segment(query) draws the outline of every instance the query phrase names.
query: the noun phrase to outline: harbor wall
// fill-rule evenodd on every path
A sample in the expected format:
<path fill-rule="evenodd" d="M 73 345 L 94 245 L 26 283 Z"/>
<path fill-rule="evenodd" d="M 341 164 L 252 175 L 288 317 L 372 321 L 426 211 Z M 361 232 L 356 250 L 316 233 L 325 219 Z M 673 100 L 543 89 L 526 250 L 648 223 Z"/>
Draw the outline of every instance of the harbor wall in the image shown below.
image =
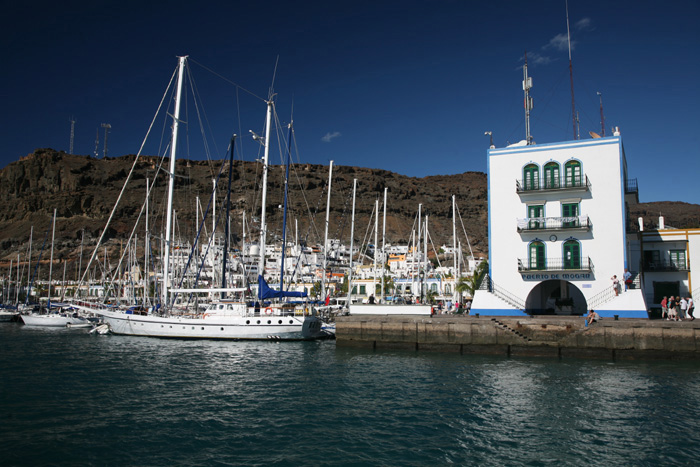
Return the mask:
<path fill-rule="evenodd" d="M 337 317 L 336 326 L 337 346 L 352 346 L 379 349 L 397 349 L 451 352 L 465 354 L 485 354 L 511 356 L 536 356 L 564 358 L 645 359 L 700 359 L 700 325 L 690 321 L 677 322 L 656 320 L 604 318 L 586 328 L 584 319 L 580 317 L 498 317 L 452 316 L 438 315 L 434 317 L 400 316 L 350 316 Z"/>

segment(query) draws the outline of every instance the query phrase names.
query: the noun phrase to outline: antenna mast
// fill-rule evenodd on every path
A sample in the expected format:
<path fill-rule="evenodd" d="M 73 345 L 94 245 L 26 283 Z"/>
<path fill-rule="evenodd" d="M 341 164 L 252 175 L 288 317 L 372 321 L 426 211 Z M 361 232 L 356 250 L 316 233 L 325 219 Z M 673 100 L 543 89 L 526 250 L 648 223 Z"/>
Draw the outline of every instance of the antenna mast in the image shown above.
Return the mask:
<path fill-rule="evenodd" d="M 106 158 L 107 156 L 108 149 L 107 144 L 108 135 L 110 128 L 111 130 L 111 125 L 108 123 L 102 123 L 101 126 L 104 130 L 104 141 L 103 158 Z"/>
<path fill-rule="evenodd" d="M 96 134 L 95 147 L 94 154 L 96 158 L 99 157 L 99 128 L 96 129 Z"/>
<path fill-rule="evenodd" d="M 69 121 L 71 122 L 70 140 L 69 149 L 69 154 L 73 154 L 74 142 L 74 129 L 76 121 L 74 117 L 72 116 L 71 116 Z"/>
<path fill-rule="evenodd" d="M 571 86 L 572 108 L 572 112 L 573 134 L 575 141 L 577 138 L 577 116 L 575 108 L 574 88 L 573 77 L 572 64 L 571 47 L 570 32 L 569 21 L 568 4 L 568 0 L 566 2 L 567 35 L 568 40 L 569 62 L 570 80 Z"/>
<path fill-rule="evenodd" d="M 528 77 L 527 68 L 527 54 L 525 51 L 525 61 L 523 69 L 524 75 L 523 85 L 524 95 L 525 120 L 526 138 L 526 144 L 531 146 L 532 142 L 532 137 L 530 131 L 530 112 L 533 107 L 533 101 L 529 94 L 529 92 L 532 87 L 532 78 Z M 493 141 L 491 138 L 491 146 L 493 146 Z M 488 131 L 487 134 L 491 134 Z"/>
<path fill-rule="evenodd" d="M 605 120 L 603 111 L 602 94 L 601 92 L 597 92 L 598 97 L 599 96 L 600 103 L 600 107 L 601 127 L 601 136 L 605 138 Z"/>

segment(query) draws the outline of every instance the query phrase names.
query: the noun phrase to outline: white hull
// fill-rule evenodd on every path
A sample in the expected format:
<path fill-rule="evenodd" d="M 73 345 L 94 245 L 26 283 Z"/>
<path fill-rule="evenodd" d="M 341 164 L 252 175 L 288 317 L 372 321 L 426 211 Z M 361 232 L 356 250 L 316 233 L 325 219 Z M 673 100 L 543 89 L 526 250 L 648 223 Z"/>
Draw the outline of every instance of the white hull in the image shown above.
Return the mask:
<path fill-rule="evenodd" d="M 42 315 L 36 314 L 32 314 L 28 315 L 20 315 L 25 325 L 34 326 L 61 327 L 65 327 L 69 324 L 81 324 L 88 323 L 87 319 L 68 316 L 63 316 L 56 314 L 46 314 Z"/>
<path fill-rule="evenodd" d="M 322 321 L 312 316 L 209 316 L 197 318 L 173 316 L 165 317 L 149 315 L 138 315 L 107 311 L 98 311 L 113 333 L 125 335 L 170 338 L 200 339 L 303 340 L 326 338 L 330 335 L 321 329 Z"/>
<path fill-rule="evenodd" d="M 14 317 L 18 315 L 20 313 L 16 312 L 0 311 L 0 322 L 7 322 L 11 321 Z"/>

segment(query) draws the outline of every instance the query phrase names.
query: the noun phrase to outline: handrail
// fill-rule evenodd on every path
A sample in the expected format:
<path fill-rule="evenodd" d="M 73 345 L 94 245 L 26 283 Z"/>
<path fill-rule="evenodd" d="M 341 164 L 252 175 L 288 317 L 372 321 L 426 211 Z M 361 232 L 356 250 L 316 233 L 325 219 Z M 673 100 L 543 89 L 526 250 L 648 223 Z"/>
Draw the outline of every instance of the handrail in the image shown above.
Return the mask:
<path fill-rule="evenodd" d="M 525 182 L 525 180 L 516 180 L 516 192 L 519 193 L 567 190 L 581 190 L 579 189 L 589 190 L 591 185 L 587 175 L 582 174 L 578 176 L 570 178 L 564 177 L 564 180 L 557 178 L 553 180 L 546 179 L 535 182 Z"/>
<path fill-rule="evenodd" d="M 594 269 L 592 261 L 589 257 L 581 257 L 579 262 L 578 267 L 574 267 L 563 258 L 553 258 L 547 257 L 541 263 L 534 266 L 531 266 L 528 259 L 518 259 L 518 271 L 522 273 L 545 271 L 582 271 L 593 272 Z"/>
<path fill-rule="evenodd" d="M 495 295 L 521 311 L 526 312 L 526 307 L 524 302 L 520 298 L 503 288 L 497 285 L 493 282 L 488 274 L 485 274 L 479 286 L 479 290 L 489 291 Z"/>
<path fill-rule="evenodd" d="M 589 218 L 586 214 L 581 216 L 555 217 L 517 218 L 517 228 L 518 232 L 538 230 L 553 230 L 580 229 L 589 230 L 591 227 L 591 223 Z"/>

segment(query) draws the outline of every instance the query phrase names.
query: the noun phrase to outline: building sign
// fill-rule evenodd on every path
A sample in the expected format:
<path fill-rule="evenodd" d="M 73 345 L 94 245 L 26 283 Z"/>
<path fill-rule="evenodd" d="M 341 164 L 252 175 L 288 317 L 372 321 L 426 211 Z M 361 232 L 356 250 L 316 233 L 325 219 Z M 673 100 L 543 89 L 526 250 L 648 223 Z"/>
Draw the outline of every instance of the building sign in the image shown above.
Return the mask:
<path fill-rule="evenodd" d="M 543 274 L 523 274 L 522 276 L 524 281 L 532 281 L 555 280 L 565 280 L 569 281 L 584 280 L 592 280 L 593 278 L 591 273 L 547 273 Z"/>

